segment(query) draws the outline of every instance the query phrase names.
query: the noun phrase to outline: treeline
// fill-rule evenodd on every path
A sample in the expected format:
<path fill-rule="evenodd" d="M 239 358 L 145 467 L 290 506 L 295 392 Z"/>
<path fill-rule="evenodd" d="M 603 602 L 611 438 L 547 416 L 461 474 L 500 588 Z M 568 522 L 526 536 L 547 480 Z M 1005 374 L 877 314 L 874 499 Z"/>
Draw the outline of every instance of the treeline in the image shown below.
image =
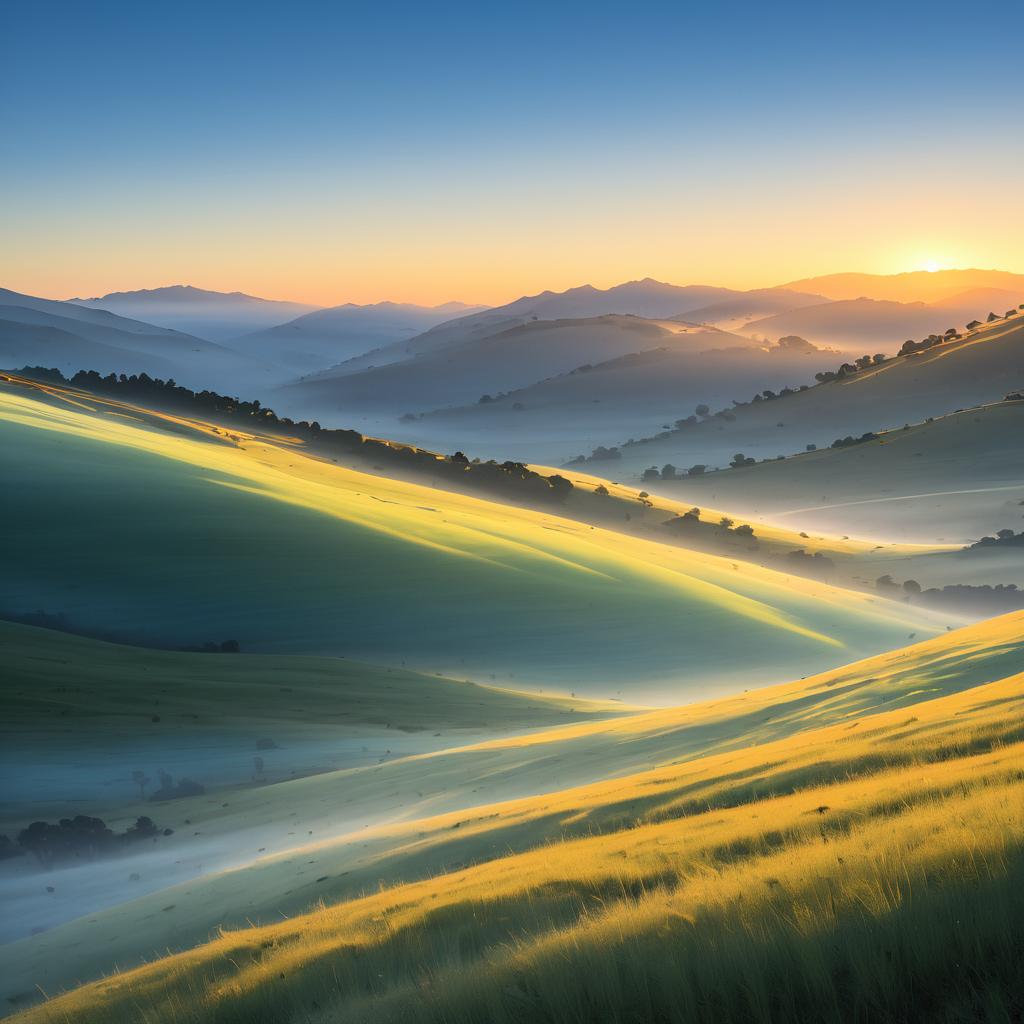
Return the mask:
<path fill-rule="evenodd" d="M 209 390 L 197 392 L 169 380 L 162 380 L 143 373 L 137 375 L 111 374 L 104 376 L 95 371 L 80 371 L 68 379 L 57 368 L 25 367 L 17 373 L 40 382 L 68 385 L 100 395 L 109 395 L 160 409 L 186 412 L 195 418 L 237 424 L 241 429 L 281 431 L 297 436 L 324 453 L 343 453 L 363 456 L 398 471 L 426 474 L 462 486 L 482 490 L 525 503 L 562 503 L 573 490 L 572 482 L 560 475 L 543 476 L 520 462 L 471 459 L 461 452 L 447 456 L 412 446 L 369 437 L 355 430 L 323 428 L 317 421 L 295 420 L 277 414 L 257 400 L 244 401 Z"/>
<path fill-rule="evenodd" d="M 900 584 L 887 574 L 876 579 L 876 590 L 885 596 L 895 599 L 899 598 L 910 604 L 918 604 L 942 610 L 960 610 L 997 614 L 1024 608 L 1024 592 L 1015 584 L 979 585 L 955 584 L 942 587 L 924 589 L 916 580 L 910 579 Z M 1024 540 L 1024 532 L 1019 536 Z"/>
<path fill-rule="evenodd" d="M 72 818 L 64 818 L 55 823 L 36 821 L 20 832 L 17 838 L 17 847 L 35 857 L 42 867 L 47 868 L 74 861 L 88 861 L 117 854 L 138 842 L 172 834 L 174 830 L 167 828 L 160 830 L 149 816 L 140 816 L 132 826 L 121 833 L 114 833 L 101 819 L 84 815 L 77 815 Z M 8 857 L 16 852 L 8 837 L 2 835 L 0 845 Z"/>
<path fill-rule="evenodd" d="M 993 536 L 985 536 L 973 544 L 967 546 L 966 550 L 996 547 L 1011 547 L 1024 546 L 1024 531 L 1016 533 L 1011 529 L 1001 529 Z"/>

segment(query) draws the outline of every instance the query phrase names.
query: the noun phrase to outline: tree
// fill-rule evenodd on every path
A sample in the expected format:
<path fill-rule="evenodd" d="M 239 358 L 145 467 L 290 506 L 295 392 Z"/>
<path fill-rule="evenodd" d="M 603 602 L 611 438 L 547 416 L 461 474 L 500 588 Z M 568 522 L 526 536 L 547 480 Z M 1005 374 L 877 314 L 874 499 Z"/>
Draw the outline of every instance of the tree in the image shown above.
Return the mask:
<path fill-rule="evenodd" d="M 705 464 L 696 464 L 687 469 L 687 476 L 696 476 L 703 475 L 707 468 Z"/>
<path fill-rule="evenodd" d="M 134 770 L 132 773 L 132 777 L 135 784 L 139 786 L 141 799 L 145 800 L 145 788 L 151 780 L 145 774 L 144 770 Z"/>
<path fill-rule="evenodd" d="M 697 405 L 695 411 L 698 416 L 705 417 L 710 413 L 710 407 L 706 404 L 701 403 Z"/>
<path fill-rule="evenodd" d="M 671 480 L 676 478 L 676 467 L 672 464 L 666 464 L 662 467 L 661 474 L 662 479 L 667 480 Z"/>
<path fill-rule="evenodd" d="M 652 466 L 643 471 L 641 479 L 646 482 L 647 481 L 656 480 L 660 478 L 660 473 L 657 467 Z"/>
<path fill-rule="evenodd" d="M 903 582 L 903 589 L 908 595 L 915 595 L 920 594 L 922 589 L 920 583 L 913 579 L 909 579 Z"/>

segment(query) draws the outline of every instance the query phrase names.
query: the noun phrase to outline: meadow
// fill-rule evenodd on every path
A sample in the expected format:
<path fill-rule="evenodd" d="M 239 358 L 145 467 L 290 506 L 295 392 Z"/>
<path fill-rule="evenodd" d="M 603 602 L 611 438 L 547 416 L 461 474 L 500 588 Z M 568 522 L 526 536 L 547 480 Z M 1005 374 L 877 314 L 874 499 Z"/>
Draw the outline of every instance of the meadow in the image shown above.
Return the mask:
<path fill-rule="evenodd" d="M 215 1022 L 364 1021 L 554 1021 L 1014 1020 L 1021 1010 L 1022 962 L 1019 929 L 1024 871 L 1024 678 L 1020 637 L 1023 616 L 1005 617 L 904 651 L 906 681 L 921 669 L 920 688 L 900 688 L 886 701 L 872 661 L 849 669 L 878 703 L 838 707 L 785 737 L 681 756 L 639 773 L 418 823 L 424 847 L 488 835 L 491 851 L 415 879 L 399 868 L 384 887 L 374 886 L 274 924 L 224 930 L 207 944 L 83 987 L 15 1017 L 19 1022 L 132 1021 Z M 836 691 L 843 676 L 807 681 L 809 691 Z M 524 822 L 533 822 L 532 839 L 523 842 Z"/>

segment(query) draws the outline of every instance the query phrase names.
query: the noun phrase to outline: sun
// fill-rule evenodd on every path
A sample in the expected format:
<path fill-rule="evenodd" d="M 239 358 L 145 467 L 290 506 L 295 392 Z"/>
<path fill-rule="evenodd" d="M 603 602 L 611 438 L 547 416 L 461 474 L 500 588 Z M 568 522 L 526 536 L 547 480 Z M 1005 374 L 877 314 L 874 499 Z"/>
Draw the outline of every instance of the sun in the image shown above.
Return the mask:
<path fill-rule="evenodd" d="M 936 260 L 930 259 L 923 262 L 923 269 L 929 273 L 937 273 L 940 269 L 940 263 Z"/>

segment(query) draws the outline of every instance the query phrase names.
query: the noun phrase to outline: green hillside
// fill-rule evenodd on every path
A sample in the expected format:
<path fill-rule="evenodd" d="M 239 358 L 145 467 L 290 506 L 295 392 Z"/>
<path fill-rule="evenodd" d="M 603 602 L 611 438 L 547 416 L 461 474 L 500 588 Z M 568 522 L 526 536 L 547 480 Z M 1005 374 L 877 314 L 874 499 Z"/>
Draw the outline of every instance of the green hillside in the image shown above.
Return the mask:
<path fill-rule="evenodd" d="M 45 403 L 12 386 L 0 391 L 0 467 L 9 486 L 1 525 L 20 540 L 8 553 L 0 589 L 0 609 L 9 615 L 35 611 L 65 615 L 75 629 L 140 643 L 179 648 L 236 639 L 244 652 L 332 654 L 518 685 L 547 686 L 639 701 L 680 699 L 738 681 L 759 683 L 820 669 L 897 645 L 909 635 L 936 632 L 939 621 L 900 605 L 802 580 L 736 561 L 624 536 L 558 517 L 351 470 L 303 455 L 295 446 L 56 391 Z"/>

